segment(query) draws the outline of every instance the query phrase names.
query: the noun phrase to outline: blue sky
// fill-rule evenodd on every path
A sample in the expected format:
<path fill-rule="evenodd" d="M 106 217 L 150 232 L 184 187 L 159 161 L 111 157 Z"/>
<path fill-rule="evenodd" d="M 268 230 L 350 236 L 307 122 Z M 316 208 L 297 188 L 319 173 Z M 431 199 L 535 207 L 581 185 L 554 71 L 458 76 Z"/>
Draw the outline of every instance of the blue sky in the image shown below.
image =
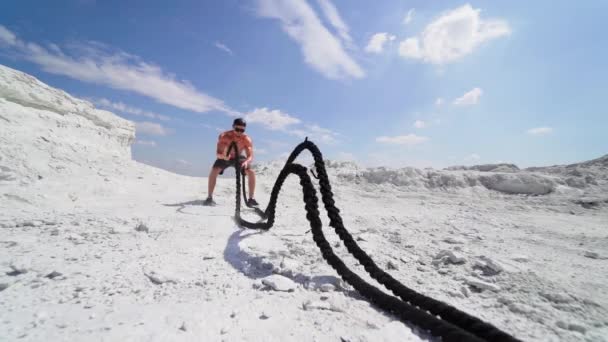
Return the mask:
<path fill-rule="evenodd" d="M 288 0 L 161 1 L 59 0 L 55 1 L 9 0 L 0 3 L 0 63 L 33 75 L 48 84 L 89 100 L 137 123 L 137 141 L 132 147 L 134 159 L 189 175 L 206 175 L 213 160 L 218 131 L 227 130 L 235 116 L 247 117 L 258 161 L 280 159 L 307 135 L 317 143 L 328 159 L 351 159 L 368 166 L 417 167 L 506 162 L 527 166 L 575 162 L 595 158 L 608 153 L 608 114 L 604 103 L 608 88 L 607 1 L 564 2 L 544 1 L 440 1 Z"/>

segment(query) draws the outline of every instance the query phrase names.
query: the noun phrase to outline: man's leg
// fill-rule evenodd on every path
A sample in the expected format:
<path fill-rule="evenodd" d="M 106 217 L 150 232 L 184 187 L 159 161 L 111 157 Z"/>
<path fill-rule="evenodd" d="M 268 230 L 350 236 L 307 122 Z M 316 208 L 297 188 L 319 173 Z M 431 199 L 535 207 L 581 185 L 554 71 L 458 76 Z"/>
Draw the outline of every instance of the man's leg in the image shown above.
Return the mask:
<path fill-rule="evenodd" d="M 256 181 L 255 177 L 255 173 L 253 170 L 249 169 L 247 169 L 247 171 L 249 191 L 250 198 L 252 199 L 254 198 L 255 186 Z"/>
<path fill-rule="evenodd" d="M 216 185 L 216 181 L 218 176 L 221 171 L 221 168 L 216 167 L 212 167 L 208 177 L 208 198 L 212 198 L 213 197 L 213 193 Z"/>

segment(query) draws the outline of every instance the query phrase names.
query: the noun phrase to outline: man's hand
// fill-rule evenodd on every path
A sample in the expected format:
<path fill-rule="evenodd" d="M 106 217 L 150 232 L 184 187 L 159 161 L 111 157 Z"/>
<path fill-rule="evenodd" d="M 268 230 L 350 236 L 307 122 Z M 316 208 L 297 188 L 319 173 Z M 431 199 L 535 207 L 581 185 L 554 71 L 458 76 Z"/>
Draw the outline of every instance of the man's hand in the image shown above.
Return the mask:
<path fill-rule="evenodd" d="M 249 163 L 249 162 L 250 161 L 246 160 L 241 163 L 241 167 L 242 169 L 246 169 Z"/>
<path fill-rule="evenodd" d="M 216 155 L 217 159 L 224 160 L 228 160 L 228 158 L 225 154 L 219 153 L 217 154 Z"/>

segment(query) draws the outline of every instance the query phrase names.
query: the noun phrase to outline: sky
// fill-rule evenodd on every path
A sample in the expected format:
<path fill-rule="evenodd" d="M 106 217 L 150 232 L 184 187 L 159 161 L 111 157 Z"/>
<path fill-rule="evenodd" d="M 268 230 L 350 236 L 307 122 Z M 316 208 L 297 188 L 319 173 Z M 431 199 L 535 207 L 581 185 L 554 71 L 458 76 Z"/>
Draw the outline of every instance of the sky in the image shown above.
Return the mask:
<path fill-rule="evenodd" d="M 104 0 L 7 0 L 0 2 L 0 63 L 30 74 L 44 82 L 135 122 L 137 133 L 131 152 L 136 160 L 183 174 L 205 176 L 214 160 L 218 133 L 230 129 L 234 118 L 243 117 L 248 121 L 247 131 L 254 143 L 254 163 L 284 158 L 305 136 L 316 143 L 329 160 L 352 160 L 363 166 L 432 167 L 508 162 L 524 167 L 570 163 L 596 158 L 608 153 L 608 116 L 605 101 L 608 90 L 608 21 L 608 2 L 598 0 L 575 3 L 563 1 L 459 1 L 271 0 L 175 1 L 144 0 L 124 1 Z"/>

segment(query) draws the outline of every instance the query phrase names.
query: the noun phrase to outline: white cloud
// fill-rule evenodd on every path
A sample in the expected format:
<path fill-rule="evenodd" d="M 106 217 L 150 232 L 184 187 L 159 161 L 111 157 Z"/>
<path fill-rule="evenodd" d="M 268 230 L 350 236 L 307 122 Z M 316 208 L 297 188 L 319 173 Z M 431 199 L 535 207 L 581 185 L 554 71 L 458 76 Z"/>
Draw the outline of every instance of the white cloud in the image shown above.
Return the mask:
<path fill-rule="evenodd" d="M 185 167 L 193 165 L 192 164 L 192 163 L 186 160 L 182 159 L 175 159 L 176 163 L 180 165 Z"/>
<path fill-rule="evenodd" d="M 326 18 L 330 23 L 338 32 L 338 33 L 345 43 L 350 44 L 352 43 L 352 39 L 349 34 L 349 28 L 344 22 L 339 14 L 338 10 L 333 3 L 329 0 L 317 0 L 318 3 L 323 13 Z"/>
<path fill-rule="evenodd" d="M 223 132 L 227 130 L 228 129 L 223 129 L 219 127 L 206 124 L 202 124 L 200 125 L 206 128 L 214 130 L 218 132 Z"/>
<path fill-rule="evenodd" d="M 403 21 L 404 24 L 406 25 L 410 23 L 413 19 L 415 13 L 415 9 L 413 8 L 407 12 L 407 13 Z"/>
<path fill-rule="evenodd" d="M 464 158 L 465 161 L 468 162 L 475 162 L 481 159 L 481 158 L 478 154 L 474 153 Z"/>
<path fill-rule="evenodd" d="M 379 54 L 383 52 L 384 45 L 387 41 L 391 41 L 395 39 L 395 36 L 384 32 L 385 33 L 377 33 L 372 36 L 369 41 L 365 49 L 366 52 Z"/>
<path fill-rule="evenodd" d="M 442 106 L 444 102 L 444 99 L 442 98 L 437 98 L 435 102 L 435 105 L 438 106 Z"/>
<path fill-rule="evenodd" d="M 214 45 L 219 49 L 227 53 L 232 56 L 233 55 L 234 55 L 232 50 L 224 44 L 220 42 L 215 42 L 215 44 Z"/>
<path fill-rule="evenodd" d="M 400 55 L 406 58 L 421 59 L 426 62 L 437 64 L 452 62 L 469 54 L 482 43 L 502 36 L 509 35 L 511 31 L 508 23 L 501 19 L 481 19 L 480 14 L 481 10 L 472 8 L 469 4 L 444 13 L 425 27 L 422 33 L 416 37 L 410 37 L 401 42 L 399 51 Z"/>
<path fill-rule="evenodd" d="M 45 71 L 54 74 L 65 76 L 85 82 L 105 85 L 115 89 L 131 91 L 151 98 L 159 102 L 171 105 L 180 108 L 197 112 L 204 112 L 216 110 L 234 114 L 222 101 L 199 91 L 193 85 L 186 81 L 176 79 L 175 75 L 165 72 L 158 66 L 144 61 L 139 57 L 109 47 L 101 43 L 95 42 L 89 42 L 82 44 L 70 44 L 65 51 L 55 45 L 50 45 L 48 49 L 35 43 L 22 41 L 6 28 L 0 25 L 0 46 L 5 46 L 18 57 L 38 65 Z"/>
<path fill-rule="evenodd" d="M 280 1 L 276 0 L 258 0 L 257 12 L 260 16 L 280 20 L 283 30 L 294 40 L 299 43 L 306 63 L 329 79 L 356 78 L 363 78 L 365 74 L 361 67 L 346 53 L 340 41 L 323 25 L 315 12 L 305 0 Z"/>
<path fill-rule="evenodd" d="M 154 147 L 158 146 L 157 145 L 155 141 L 149 140 L 137 140 L 136 139 L 135 144 L 143 146 Z"/>
<path fill-rule="evenodd" d="M 268 151 L 264 149 L 256 148 L 254 146 L 254 153 L 257 154 L 265 155 L 268 154 Z"/>
<path fill-rule="evenodd" d="M 414 124 L 414 127 L 420 129 L 427 127 L 427 123 L 424 121 L 420 120 L 416 120 Z"/>
<path fill-rule="evenodd" d="M 336 143 L 338 138 L 339 134 L 333 131 L 319 126 L 315 124 L 310 125 L 306 125 L 306 129 L 298 129 L 290 130 L 288 133 L 295 135 L 302 138 L 308 137 L 311 141 L 320 141 L 324 143 L 331 144 Z"/>
<path fill-rule="evenodd" d="M 257 108 L 250 112 L 245 115 L 245 119 L 249 122 L 253 123 L 257 123 L 269 129 L 274 130 L 284 130 L 287 126 L 295 124 L 300 123 L 300 120 L 278 110 L 271 110 L 265 107 L 261 108 Z"/>
<path fill-rule="evenodd" d="M 401 145 L 412 146 L 420 144 L 425 142 L 429 140 L 429 138 L 422 136 L 418 136 L 414 134 L 407 134 L 409 135 L 396 136 L 392 137 L 384 136 L 377 137 L 376 140 L 377 142 L 390 144 Z"/>
<path fill-rule="evenodd" d="M 469 105 L 474 105 L 478 103 L 480 98 L 483 93 L 482 89 L 476 87 L 462 96 L 454 100 L 453 104 L 456 105 L 462 106 Z"/>
<path fill-rule="evenodd" d="M 355 161 L 357 160 L 353 153 L 347 152 L 339 152 L 336 156 L 336 160 L 345 161 Z"/>
<path fill-rule="evenodd" d="M 553 129 L 550 127 L 536 127 L 538 128 L 534 128 L 527 130 L 527 133 L 533 135 L 544 135 L 549 134 L 553 132 Z"/>
<path fill-rule="evenodd" d="M 166 136 L 172 132 L 158 123 L 147 122 L 135 122 L 136 126 L 136 130 L 137 134 L 162 136 Z"/>
<path fill-rule="evenodd" d="M 0 45 L 2 45 L 13 46 L 17 44 L 17 39 L 16 35 L 4 27 L 4 26 L 0 25 Z"/>
<path fill-rule="evenodd" d="M 117 111 L 138 116 L 141 116 L 153 119 L 157 119 L 163 121 L 168 121 L 171 119 L 164 115 L 159 114 L 152 112 L 146 111 L 139 108 L 133 107 L 125 104 L 121 102 L 113 102 L 109 100 L 104 98 L 91 100 L 98 106 L 108 109 L 116 110 Z"/>

